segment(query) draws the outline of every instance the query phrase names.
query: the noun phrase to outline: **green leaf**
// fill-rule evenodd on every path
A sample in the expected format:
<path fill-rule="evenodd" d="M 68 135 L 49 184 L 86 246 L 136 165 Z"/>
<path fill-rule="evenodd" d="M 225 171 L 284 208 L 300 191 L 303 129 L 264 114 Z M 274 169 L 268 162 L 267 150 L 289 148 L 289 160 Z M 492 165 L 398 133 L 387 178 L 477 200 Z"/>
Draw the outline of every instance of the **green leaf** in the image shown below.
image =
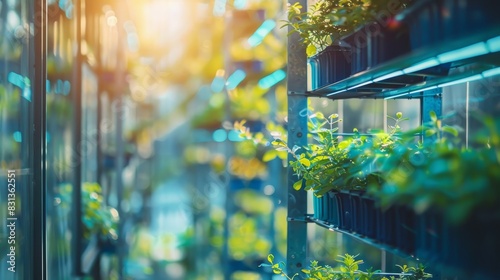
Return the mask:
<path fill-rule="evenodd" d="M 433 111 L 432 110 L 429 114 L 432 121 L 435 122 L 437 121 L 437 116 L 435 112 Z"/>
<path fill-rule="evenodd" d="M 308 57 L 310 57 L 316 54 L 317 50 L 317 49 L 313 44 L 309 44 L 306 49 L 306 53 Z"/>
<path fill-rule="evenodd" d="M 330 45 L 334 42 L 333 41 L 331 36 L 327 36 L 325 40 L 328 45 Z"/>
<path fill-rule="evenodd" d="M 274 261 L 274 255 L 273 254 L 269 254 L 267 258 L 267 260 L 271 263 L 275 262 Z"/>
<path fill-rule="evenodd" d="M 457 137 L 458 135 L 458 130 L 456 128 L 449 126 L 446 126 L 442 127 L 442 129 L 443 131 L 453 135 L 453 136 Z"/>
<path fill-rule="evenodd" d="M 299 160 L 302 165 L 306 167 L 309 167 L 310 165 L 311 164 L 309 160 L 305 158 L 302 158 Z"/>
<path fill-rule="evenodd" d="M 265 152 L 262 158 L 262 161 L 267 162 L 268 162 L 276 158 L 277 154 L 277 151 L 275 150 L 269 150 Z"/>
<path fill-rule="evenodd" d="M 427 129 L 425 132 L 425 136 L 429 137 L 430 136 L 434 135 L 436 132 L 436 130 L 432 129 Z"/>
<path fill-rule="evenodd" d="M 302 181 L 303 181 L 302 179 L 297 181 L 293 184 L 293 188 L 296 190 L 300 190 L 302 186 Z"/>

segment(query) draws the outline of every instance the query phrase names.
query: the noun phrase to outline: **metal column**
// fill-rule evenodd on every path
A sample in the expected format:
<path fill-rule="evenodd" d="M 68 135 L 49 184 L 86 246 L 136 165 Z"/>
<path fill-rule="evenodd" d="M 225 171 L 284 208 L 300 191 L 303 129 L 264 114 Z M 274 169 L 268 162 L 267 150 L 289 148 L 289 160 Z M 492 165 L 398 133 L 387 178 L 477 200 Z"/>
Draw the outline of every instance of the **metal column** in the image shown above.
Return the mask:
<path fill-rule="evenodd" d="M 434 111 L 438 117 L 442 116 L 442 100 L 441 95 L 442 91 L 441 87 L 436 89 L 430 90 L 422 92 L 421 103 L 421 117 L 422 123 L 430 122 L 430 117 L 429 112 Z"/>
<path fill-rule="evenodd" d="M 293 34 L 289 36 L 288 47 L 287 85 L 288 93 L 288 143 L 289 147 L 297 146 L 303 146 L 307 144 L 307 98 L 304 96 L 307 89 L 307 60 L 305 47 L 299 42 L 300 38 L 297 34 Z M 306 221 L 307 209 L 307 193 L 303 190 L 297 191 L 293 188 L 293 184 L 298 180 L 290 166 L 288 168 L 287 193 L 288 220 L 287 237 L 287 274 L 292 275 L 300 272 L 306 262 L 307 252 L 307 225 Z M 307 6 L 307 0 L 299 0 L 300 3 L 306 10 Z"/>
<path fill-rule="evenodd" d="M 31 256 L 24 256 L 31 258 L 26 262 L 32 265 L 27 267 L 32 270 L 25 277 L 31 275 L 32 279 L 46 280 L 47 275 L 46 244 L 46 178 L 45 174 L 46 168 L 46 58 L 45 60 L 47 44 L 46 40 L 47 20 L 47 4 L 45 0 L 38 0 L 33 2 L 31 19 L 35 24 L 35 33 L 32 43 L 34 46 L 30 54 L 33 55 L 32 68 L 30 71 L 30 76 L 34 77 L 33 90 L 33 110 L 34 114 L 33 123 L 33 158 L 30 165 L 33 167 L 33 175 L 31 200 L 31 227 L 32 233 L 30 234 L 33 238 L 31 243 L 33 247 Z"/>

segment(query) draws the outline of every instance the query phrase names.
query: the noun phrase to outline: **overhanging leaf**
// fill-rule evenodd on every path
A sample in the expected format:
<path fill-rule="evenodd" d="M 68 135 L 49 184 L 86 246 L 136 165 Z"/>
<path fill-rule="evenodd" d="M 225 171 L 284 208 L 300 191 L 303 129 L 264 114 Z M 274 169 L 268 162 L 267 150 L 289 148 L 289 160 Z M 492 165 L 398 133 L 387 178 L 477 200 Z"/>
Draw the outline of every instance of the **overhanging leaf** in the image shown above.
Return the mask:
<path fill-rule="evenodd" d="M 309 44 L 306 49 L 306 53 L 308 57 L 310 57 L 316 54 L 317 50 L 317 49 L 313 44 Z"/>
<path fill-rule="evenodd" d="M 293 188 L 296 190 L 300 190 L 302 186 L 302 181 L 303 181 L 302 179 L 297 181 L 293 184 Z"/>
<path fill-rule="evenodd" d="M 274 150 L 269 150 L 265 152 L 262 158 L 262 159 L 264 162 L 268 162 L 276 158 L 277 154 L 277 151 L 273 149 Z"/>

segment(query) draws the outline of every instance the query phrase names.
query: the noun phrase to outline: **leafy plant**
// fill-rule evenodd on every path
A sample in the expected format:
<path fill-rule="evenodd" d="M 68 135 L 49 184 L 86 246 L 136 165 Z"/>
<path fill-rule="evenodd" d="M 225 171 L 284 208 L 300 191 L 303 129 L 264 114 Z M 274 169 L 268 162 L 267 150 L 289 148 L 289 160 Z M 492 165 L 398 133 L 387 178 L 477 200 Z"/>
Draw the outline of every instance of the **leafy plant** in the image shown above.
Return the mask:
<path fill-rule="evenodd" d="M 373 195 L 379 197 L 382 206 L 389 206 L 396 203 L 411 205 L 418 214 L 432 208 L 443 210 L 446 218 L 452 222 L 458 223 L 465 220 L 475 213 L 483 211 L 489 215 L 500 215 L 500 211 L 494 209 L 495 202 L 500 198 L 500 191 L 496 187 L 500 182 L 500 176 L 497 171 L 500 167 L 500 145 L 499 136 L 500 120 L 487 116 L 480 116 L 486 128 L 479 134 L 471 136 L 472 142 L 477 145 L 473 148 L 463 148 L 457 137 L 460 129 L 454 127 L 442 125 L 442 121 L 432 111 L 431 121 L 412 131 L 406 132 L 405 138 L 409 139 L 416 132 L 423 132 L 424 140 L 416 144 L 406 140 L 387 157 L 380 161 L 379 168 L 380 172 L 384 174 L 384 185 L 371 189 Z"/>
<path fill-rule="evenodd" d="M 114 240 L 118 239 L 117 232 L 118 221 L 119 219 L 118 212 L 115 208 L 105 205 L 103 201 L 102 187 L 97 183 L 86 182 L 82 184 L 82 205 L 84 232 L 84 237 L 88 238 L 92 233 L 96 233 L 102 236 Z"/>
<path fill-rule="evenodd" d="M 375 21 L 379 13 L 399 10 L 411 1 L 409 0 L 403 0 L 396 2 L 389 0 L 320 0 L 310 6 L 308 11 L 302 12 L 303 6 L 298 2 L 288 7 L 288 17 L 285 23 L 282 27 L 291 27 L 289 34 L 297 33 L 301 38 L 302 42 L 306 47 L 306 52 L 308 56 L 313 56 L 318 52 L 333 44 L 338 44 L 343 36 L 353 32 L 358 28 L 371 21 Z"/>
<path fill-rule="evenodd" d="M 401 113 L 387 117 L 394 123 L 388 127 L 388 132 L 381 130 L 371 130 L 369 134 L 362 135 L 356 128 L 350 136 L 337 136 L 337 125 L 341 121 L 336 114 L 326 117 L 319 112 L 309 116 L 309 129 L 311 140 L 307 146 L 288 147 L 286 135 L 282 133 L 270 133 L 275 138 L 271 142 L 262 135 L 254 135 L 240 123 L 239 129 L 247 139 L 254 139 L 255 143 L 271 143 L 277 152 L 290 154 L 292 159 L 289 164 L 299 178 L 294 185 L 295 190 L 305 189 L 313 191 L 315 195 L 320 196 L 332 190 L 368 190 L 369 194 L 377 198 L 382 207 L 387 208 L 394 204 L 405 204 L 411 206 L 418 214 L 433 208 L 442 210 L 446 218 L 452 222 L 459 223 L 479 213 L 487 214 L 486 216 L 500 219 L 500 212 L 495 206 L 495 202 L 500 200 L 500 188 L 493 187 L 500 184 L 500 119 L 482 115 L 477 118 L 483 122 L 484 129 L 475 135 L 470 135 L 471 148 L 464 148 L 457 137 L 461 129 L 457 127 L 444 125 L 434 112 L 430 113 L 430 121 L 414 129 L 401 131 L 400 123 L 406 120 Z"/>
<path fill-rule="evenodd" d="M 102 189 L 98 183 L 84 182 L 82 185 L 82 210 L 83 234 L 84 238 L 89 238 L 93 234 L 97 234 L 102 238 L 109 238 L 110 240 L 114 240 L 118 239 L 117 232 L 118 223 L 119 219 L 118 212 L 115 208 L 105 205 L 103 198 Z M 61 200 L 62 207 L 68 207 L 71 201 L 71 195 L 73 188 L 71 184 L 64 184 L 60 186 Z"/>
<path fill-rule="evenodd" d="M 365 271 L 359 269 L 359 265 L 363 264 L 363 260 L 356 260 L 357 256 L 347 254 L 343 255 L 339 255 L 336 261 L 339 265 L 335 268 L 328 265 L 322 266 L 315 260 L 311 261 L 309 267 L 301 270 L 304 275 L 303 279 L 334 280 L 394 280 L 398 279 L 403 280 L 422 280 L 432 278 L 431 274 L 425 272 L 425 267 L 421 265 L 417 267 L 410 267 L 406 265 L 401 266 L 397 265 L 400 269 L 402 271 L 398 273 L 383 273 L 379 270 L 375 271 L 369 269 Z M 286 264 L 283 262 L 274 263 L 274 255 L 270 254 L 267 259 L 270 264 L 261 264 L 262 267 L 270 266 L 274 274 L 281 275 L 287 279 L 292 280 L 300 275 L 297 273 L 291 276 L 287 275 L 286 270 Z"/>
<path fill-rule="evenodd" d="M 392 118 L 395 122 L 388 133 L 381 130 L 373 131 L 372 135 L 361 135 L 356 128 L 352 135 L 345 137 L 336 135 L 339 128 L 335 126 L 341 121 L 336 113 L 327 117 L 318 112 L 309 117 L 309 130 L 312 137 L 312 142 L 304 147 L 295 146 L 290 149 L 285 139 L 277 138 L 272 142 L 276 149 L 285 150 L 293 156 L 294 160 L 290 161 L 290 165 L 299 179 L 293 187 L 298 190 L 305 186 L 305 190 L 312 190 L 318 197 L 332 190 L 366 190 L 369 185 L 379 185 L 381 179 L 380 172 L 373 168 L 373 164 L 378 158 L 382 158 L 392 151 L 396 143 L 400 141 L 400 122 L 405 120 L 400 112 Z"/>

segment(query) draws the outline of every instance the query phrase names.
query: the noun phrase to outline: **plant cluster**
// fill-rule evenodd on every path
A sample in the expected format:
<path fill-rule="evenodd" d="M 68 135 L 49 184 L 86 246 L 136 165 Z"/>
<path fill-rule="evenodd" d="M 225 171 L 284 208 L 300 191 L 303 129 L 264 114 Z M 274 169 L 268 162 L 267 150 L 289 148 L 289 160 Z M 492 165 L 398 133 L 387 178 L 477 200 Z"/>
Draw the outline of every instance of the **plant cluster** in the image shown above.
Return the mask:
<path fill-rule="evenodd" d="M 406 280 L 422 280 L 432 278 L 431 274 L 425 272 L 424 266 L 420 265 L 417 267 L 410 267 L 406 265 L 401 266 L 397 265 L 400 268 L 401 272 L 397 273 L 383 273 L 379 270 L 375 271 L 369 269 L 365 271 L 359 269 L 359 265 L 363 264 L 363 260 L 356 260 L 357 256 L 346 254 L 344 256 L 340 255 L 336 261 L 339 264 L 336 268 L 328 265 L 322 266 L 315 260 L 311 261 L 309 268 L 301 269 L 305 276 L 304 279 L 331 280 Z M 291 280 L 300 275 L 289 276 L 285 271 L 286 266 L 284 262 L 274 263 L 274 255 L 270 254 L 267 259 L 270 264 L 261 264 L 261 266 L 270 266 L 274 274 L 279 275 Z"/>
<path fill-rule="evenodd" d="M 394 123 L 386 130 L 372 130 L 367 134 L 362 134 L 356 130 L 349 136 L 338 136 L 338 118 L 336 114 L 326 117 L 320 113 L 310 114 L 308 123 L 311 140 L 307 146 L 302 147 L 296 146 L 290 148 L 283 134 L 271 134 L 274 138 L 272 144 L 277 151 L 291 154 L 289 164 L 299 178 L 294 185 L 295 190 L 305 189 L 313 192 L 317 196 L 321 196 L 330 191 L 355 190 L 364 191 L 377 198 L 383 208 L 387 208 L 394 204 L 404 204 L 412 207 L 418 214 L 433 208 L 441 210 L 447 220 L 456 223 L 463 222 L 475 214 L 495 219 L 500 219 L 500 212 L 495 206 L 495 202 L 500 200 L 500 188 L 494 187 L 500 184 L 500 120 L 485 115 L 479 117 L 485 128 L 478 133 L 470 136 L 471 147 L 463 147 L 457 136 L 461 129 L 457 127 L 444 125 L 434 112 L 430 112 L 430 121 L 414 129 L 402 131 L 400 123 L 405 120 L 402 113 L 397 113 L 395 117 L 387 117 Z M 246 130 L 246 138 L 252 138 L 251 134 Z"/>
<path fill-rule="evenodd" d="M 285 23 L 282 27 L 291 27 L 289 34 L 297 33 L 301 38 L 302 42 L 306 47 L 306 52 L 308 56 L 312 56 L 318 52 L 333 44 L 338 44 L 342 37 L 353 32 L 358 28 L 370 22 L 376 21 L 380 16 L 379 14 L 391 14 L 396 11 L 400 10 L 408 4 L 412 0 L 403 0 L 399 1 L 389 0 L 320 0 L 309 7 L 308 11 L 302 12 L 303 6 L 298 2 L 288 7 L 288 17 Z"/>
<path fill-rule="evenodd" d="M 119 219 L 118 212 L 115 208 L 105 205 L 103 198 L 102 189 L 98 183 L 84 182 L 82 185 L 82 211 L 83 233 L 83 237 L 88 239 L 93 234 L 97 234 L 102 238 L 108 238 L 111 240 L 115 240 L 118 238 L 117 233 L 118 223 Z M 67 207 L 71 202 L 71 194 L 73 190 L 73 186 L 70 184 L 64 184 L 60 186 L 61 204 L 63 207 Z"/>
<path fill-rule="evenodd" d="M 86 182 L 82 184 L 82 205 L 84 232 L 84 237 L 88 238 L 92 233 L 96 233 L 106 238 L 110 238 L 115 241 L 118 238 L 117 231 L 119 217 L 118 212 L 115 208 L 105 205 L 103 201 L 102 187 L 97 183 Z"/>
<path fill-rule="evenodd" d="M 285 139 L 276 137 L 272 143 L 277 150 L 287 150 L 294 160 L 289 163 L 295 173 L 300 178 L 293 187 L 297 190 L 302 188 L 313 191 L 319 197 L 332 190 L 356 190 L 365 191 L 369 185 L 381 185 L 382 175 L 377 169 L 375 162 L 391 153 L 395 147 L 401 140 L 400 122 L 404 121 L 402 113 L 398 113 L 395 118 L 391 117 L 395 122 L 388 132 L 374 130 L 370 135 L 363 135 L 355 128 L 351 136 L 346 137 L 337 135 L 338 127 L 335 126 L 341 121 L 336 113 L 327 117 L 318 112 L 309 116 L 308 126 L 312 140 L 310 144 L 304 147 L 295 146 L 290 149 Z"/>
<path fill-rule="evenodd" d="M 379 164 L 378 168 L 384 175 L 384 184 L 379 188 L 371 188 L 371 193 L 379 198 L 382 205 L 388 206 L 395 203 L 411 205 L 418 214 L 434 207 L 441 210 L 449 221 L 457 223 L 464 221 L 474 213 L 486 214 L 490 217 L 499 218 L 500 211 L 496 210 L 495 203 L 500 197 L 500 191 L 498 187 L 500 180 L 500 133 L 500 120 L 487 116 L 480 116 L 484 126 L 484 130 L 470 137 L 475 147 L 463 148 L 458 139 L 458 128 L 443 125 L 435 113 L 431 112 L 431 121 L 414 130 L 408 132 L 403 136 L 404 142 Z M 416 144 L 408 141 L 417 132 L 423 132 L 424 140 Z"/>

